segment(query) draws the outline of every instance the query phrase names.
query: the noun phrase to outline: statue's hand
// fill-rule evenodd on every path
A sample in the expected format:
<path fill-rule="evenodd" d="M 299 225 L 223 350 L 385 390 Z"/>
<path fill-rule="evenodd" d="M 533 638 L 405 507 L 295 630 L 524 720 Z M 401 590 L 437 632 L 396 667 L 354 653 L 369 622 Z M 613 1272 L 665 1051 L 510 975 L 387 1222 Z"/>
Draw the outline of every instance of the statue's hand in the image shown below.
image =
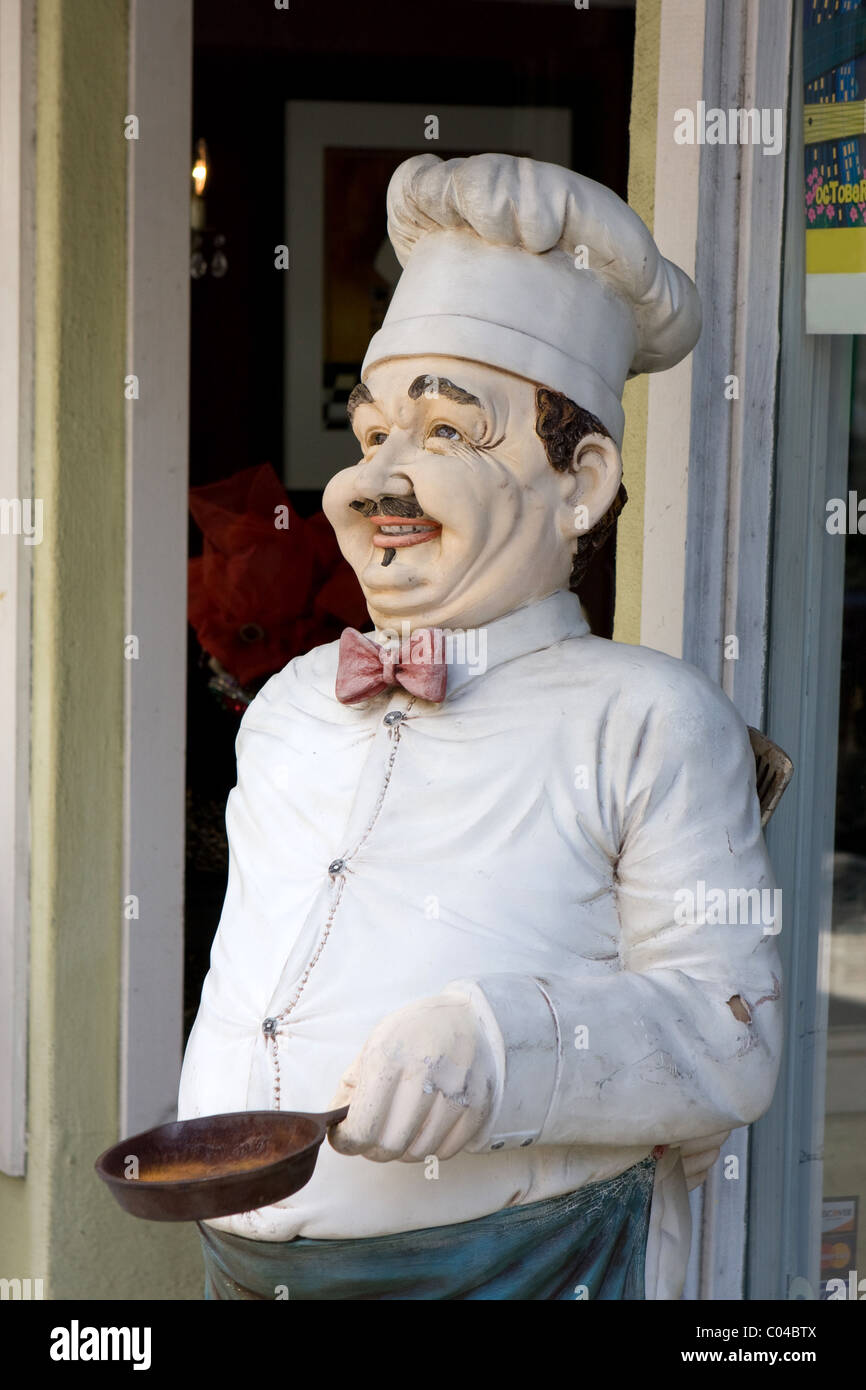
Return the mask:
<path fill-rule="evenodd" d="M 731 1131 L 723 1131 L 701 1138 L 684 1142 L 680 1146 L 681 1155 L 687 1188 L 690 1191 L 702 1184 L 706 1179 L 710 1170 L 718 1159 L 722 1146 L 728 1138 Z"/>
<path fill-rule="evenodd" d="M 374 1161 L 401 1160 L 419 1162 L 432 1155 L 444 1160 L 453 1156 L 472 1140 L 490 1117 L 496 1082 L 496 1060 L 469 1001 L 442 995 L 418 1001 L 387 1016 L 374 1029 L 357 1058 L 344 1074 L 330 1108 L 350 1105 L 348 1118 L 328 1131 L 331 1144 L 341 1154 L 362 1155 Z"/>

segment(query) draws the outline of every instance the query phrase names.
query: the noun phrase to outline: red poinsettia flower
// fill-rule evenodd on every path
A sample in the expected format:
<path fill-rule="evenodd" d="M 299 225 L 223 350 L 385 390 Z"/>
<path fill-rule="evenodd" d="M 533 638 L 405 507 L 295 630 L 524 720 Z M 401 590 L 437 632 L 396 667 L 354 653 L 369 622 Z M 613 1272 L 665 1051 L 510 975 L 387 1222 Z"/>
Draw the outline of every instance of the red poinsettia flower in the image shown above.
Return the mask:
<path fill-rule="evenodd" d="M 189 619 L 204 651 L 214 658 L 243 686 L 280 670 L 290 659 L 338 636 L 344 626 L 369 626 L 364 599 L 355 575 L 341 555 L 329 523 L 321 512 L 306 521 L 297 514 L 270 463 L 242 471 L 223 481 L 190 490 L 190 510 L 204 537 L 203 554 L 189 560 Z"/>

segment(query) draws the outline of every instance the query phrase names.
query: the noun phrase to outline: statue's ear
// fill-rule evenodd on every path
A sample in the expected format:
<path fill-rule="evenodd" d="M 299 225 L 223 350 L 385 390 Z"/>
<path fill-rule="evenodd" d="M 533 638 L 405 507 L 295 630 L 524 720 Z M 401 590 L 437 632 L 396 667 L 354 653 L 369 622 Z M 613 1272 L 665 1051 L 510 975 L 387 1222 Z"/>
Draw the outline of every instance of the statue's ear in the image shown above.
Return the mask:
<path fill-rule="evenodd" d="M 622 479 L 622 461 L 619 448 L 609 436 L 598 433 L 584 435 L 576 446 L 568 473 L 570 484 L 568 502 L 573 507 L 583 509 L 583 525 L 580 529 L 591 530 L 607 512 L 616 498 Z"/>

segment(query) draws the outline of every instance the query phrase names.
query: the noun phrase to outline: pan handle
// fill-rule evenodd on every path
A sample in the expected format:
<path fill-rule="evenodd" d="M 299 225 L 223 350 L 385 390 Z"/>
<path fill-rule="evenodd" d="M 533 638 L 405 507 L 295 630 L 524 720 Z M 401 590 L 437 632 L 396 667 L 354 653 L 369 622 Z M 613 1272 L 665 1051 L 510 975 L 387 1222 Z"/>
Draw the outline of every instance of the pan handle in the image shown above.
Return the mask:
<path fill-rule="evenodd" d="M 328 1128 L 343 1121 L 347 1117 L 349 1110 L 349 1106 L 345 1106 L 338 1109 L 328 1112 L 323 1113 L 316 1117 L 323 1122 L 326 1128 Z"/>

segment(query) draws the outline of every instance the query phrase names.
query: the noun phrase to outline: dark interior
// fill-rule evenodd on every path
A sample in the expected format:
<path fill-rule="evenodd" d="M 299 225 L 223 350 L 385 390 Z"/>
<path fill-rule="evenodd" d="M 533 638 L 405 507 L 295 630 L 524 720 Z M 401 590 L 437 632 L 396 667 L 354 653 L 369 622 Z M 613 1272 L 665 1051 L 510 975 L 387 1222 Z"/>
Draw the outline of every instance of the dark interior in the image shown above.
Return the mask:
<path fill-rule="evenodd" d="M 191 154 L 199 138 L 207 142 L 209 170 L 206 204 L 209 237 L 223 236 L 227 273 L 191 279 L 190 484 L 197 488 L 267 462 L 283 477 L 284 273 L 274 267 L 274 248 L 286 241 L 284 114 L 286 101 L 425 103 L 431 111 L 446 105 L 567 107 L 571 112 L 572 167 L 626 195 L 634 9 L 592 6 L 579 12 L 569 3 L 494 3 L 490 0 L 440 0 L 434 8 L 382 0 L 361 7 L 334 0 L 325 8 L 311 0 L 292 0 L 288 11 L 265 2 L 238 5 L 237 0 L 198 0 L 195 6 L 194 107 Z M 227 855 L 223 819 L 226 797 L 235 780 L 234 742 L 243 705 L 214 698 L 206 656 L 190 628 L 188 697 L 186 926 L 187 936 L 185 993 L 187 1033 L 194 1017 L 225 890 Z M 580 592 L 593 631 L 609 637 L 613 628 L 615 534 L 598 553 Z M 320 510 L 321 493 L 295 490 L 288 495 L 301 519 Z M 202 533 L 190 522 L 190 555 L 201 553 Z"/>

